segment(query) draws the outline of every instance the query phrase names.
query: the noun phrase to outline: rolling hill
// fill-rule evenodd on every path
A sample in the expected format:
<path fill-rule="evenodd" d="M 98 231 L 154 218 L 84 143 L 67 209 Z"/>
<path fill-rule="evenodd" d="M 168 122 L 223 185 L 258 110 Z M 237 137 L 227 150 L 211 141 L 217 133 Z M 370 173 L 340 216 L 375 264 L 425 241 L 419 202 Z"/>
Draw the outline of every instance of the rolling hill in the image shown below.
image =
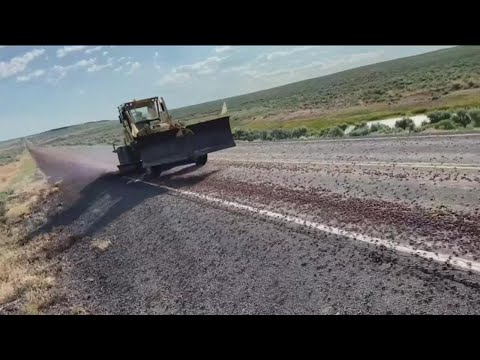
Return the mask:
<path fill-rule="evenodd" d="M 233 126 L 241 127 L 260 128 L 295 127 L 301 125 L 317 128 L 331 125 L 332 120 L 351 122 L 380 118 L 386 116 L 413 112 L 417 113 L 431 109 L 480 105 L 480 46 L 461 46 L 365 66 L 325 76 L 306 80 L 266 90 L 177 109 L 171 113 L 179 119 L 204 119 L 217 115 L 225 101 L 232 116 Z"/>

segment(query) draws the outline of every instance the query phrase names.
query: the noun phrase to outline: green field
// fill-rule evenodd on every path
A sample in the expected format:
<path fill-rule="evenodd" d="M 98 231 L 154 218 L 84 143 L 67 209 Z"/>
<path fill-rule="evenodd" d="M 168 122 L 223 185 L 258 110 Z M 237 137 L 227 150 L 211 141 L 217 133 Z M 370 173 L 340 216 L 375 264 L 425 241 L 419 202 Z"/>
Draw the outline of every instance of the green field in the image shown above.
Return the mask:
<path fill-rule="evenodd" d="M 189 123 L 207 120 L 218 116 L 225 100 L 231 120 L 232 128 L 257 130 L 290 129 L 305 127 L 312 133 L 341 124 L 353 124 L 371 120 L 424 113 L 441 109 L 455 110 L 480 106 L 480 46 L 460 46 L 405 58 L 379 63 L 252 93 L 176 109 L 170 111 L 175 119 Z M 51 145 L 110 144 L 114 141 L 122 143 L 122 128 L 118 121 L 99 121 L 49 131 L 29 137 L 33 143 Z M 7 162 L 19 155 L 20 141 L 0 142 L 0 163 Z"/>

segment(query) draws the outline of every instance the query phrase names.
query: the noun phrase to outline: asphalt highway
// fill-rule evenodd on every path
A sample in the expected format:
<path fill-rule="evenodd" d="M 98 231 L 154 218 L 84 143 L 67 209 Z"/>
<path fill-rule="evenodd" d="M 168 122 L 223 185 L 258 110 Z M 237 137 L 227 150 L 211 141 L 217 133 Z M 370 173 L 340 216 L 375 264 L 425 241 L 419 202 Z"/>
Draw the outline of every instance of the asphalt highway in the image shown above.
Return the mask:
<path fill-rule="evenodd" d="M 64 270 L 61 278 L 68 293 L 66 301 L 53 307 L 50 312 L 62 313 L 73 304 L 80 304 L 91 313 L 194 314 L 480 314 L 480 136 L 452 136 L 324 141 L 237 143 L 237 147 L 211 154 L 205 167 L 189 165 L 165 171 L 158 179 L 147 179 L 141 175 L 120 176 L 115 173 L 116 159 L 110 147 L 41 148 L 31 151 L 41 170 L 55 181 L 62 179 L 71 196 L 63 211 L 51 221 L 46 231 L 53 229 L 66 237 L 74 235 L 76 242 L 61 255 Z M 101 251 L 91 246 L 96 240 L 110 245 Z"/>

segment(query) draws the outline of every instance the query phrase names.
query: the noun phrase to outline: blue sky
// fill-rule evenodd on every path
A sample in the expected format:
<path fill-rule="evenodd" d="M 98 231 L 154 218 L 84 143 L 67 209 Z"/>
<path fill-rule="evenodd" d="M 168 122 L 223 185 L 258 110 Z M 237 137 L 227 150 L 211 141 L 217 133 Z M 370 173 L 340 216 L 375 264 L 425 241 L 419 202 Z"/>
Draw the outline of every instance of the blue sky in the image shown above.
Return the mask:
<path fill-rule="evenodd" d="M 359 66 L 435 50 L 443 46 L 33 46 L 0 46 L 0 122 L 3 126 L 0 140 L 29 135 L 57 127 L 97 120 L 117 118 L 117 106 L 124 102 L 145 97 L 163 96 L 170 109 L 273 87 L 305 79 L 324 75 Z"/>

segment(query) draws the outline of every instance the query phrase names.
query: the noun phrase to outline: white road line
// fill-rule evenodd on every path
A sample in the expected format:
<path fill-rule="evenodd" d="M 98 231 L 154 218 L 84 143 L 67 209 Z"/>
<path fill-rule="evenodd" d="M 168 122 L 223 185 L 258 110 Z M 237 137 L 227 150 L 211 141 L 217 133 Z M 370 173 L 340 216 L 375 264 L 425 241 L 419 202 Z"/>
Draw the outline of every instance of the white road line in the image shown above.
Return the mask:
<path fill-rule="evenodd" d="M 244 159 L 246 160 L 222 158 L 212 158 L 213 161 L 237 162 L 240 163 L 244 162 L 255 163 L 278 163 L 316 165 L 330 165 L 353 166 L 381 166 L 404 167 L 432 168 L 443 169 L 473 170 L 480 170 L 480 164 L 473 164 L 437 163 L 405 163 L 383 162 L 333 162 L 300 160 L 292 159 L 264 160 L 252 160 Z"/>
<path fill-rule="evenodd" d="M 439 263 L 448 264 L 459 269 L 473 272 L 480 273 L 480 263 L 457 257 L 420 250 L 416 250 L 408 246 L 400 245 L 390 241 L 340 229 L 326 225 L 313 222 L 296 217 L 282 214 L 267 210 L 258 209 L 254 207 L 201 194 L 194 192 L 172 188 L 164 185 L 161 185 L 129 177 L 124 177 L 132 182 L 139 182 L 180 194 L 185 196 L 192 197 L 216 204 L 257 214 L 279 220 L 315 229 L 331 234 L 343 236 L 355 240 L 360 241 L 378 246 L 383 246 L 387 248 L 403 254 L 414 255 L 427 259 L 430 259 Z"/>

